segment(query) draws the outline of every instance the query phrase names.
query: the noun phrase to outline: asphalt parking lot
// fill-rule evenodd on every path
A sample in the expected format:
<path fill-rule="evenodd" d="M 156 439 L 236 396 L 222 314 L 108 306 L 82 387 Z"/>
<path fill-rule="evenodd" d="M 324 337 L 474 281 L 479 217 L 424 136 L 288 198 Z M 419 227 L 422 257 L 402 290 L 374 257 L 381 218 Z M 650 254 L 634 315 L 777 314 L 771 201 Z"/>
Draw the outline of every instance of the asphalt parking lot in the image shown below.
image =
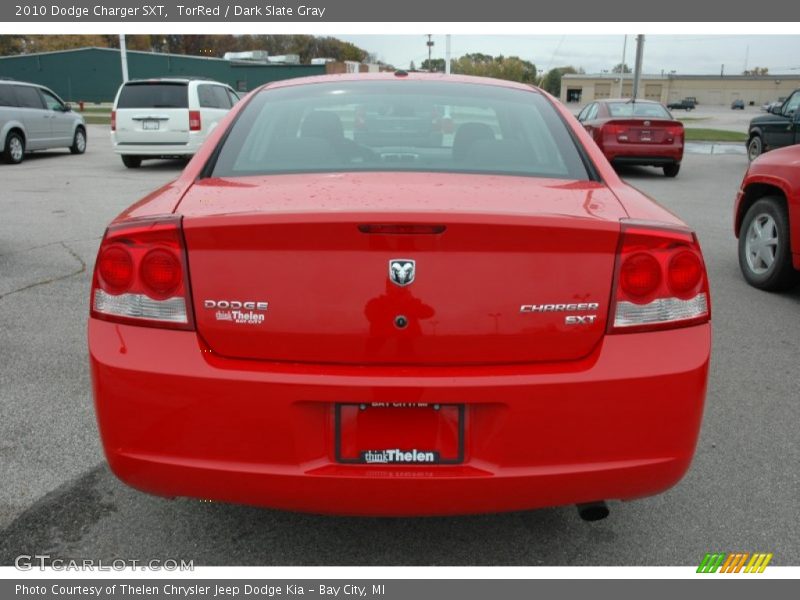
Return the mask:
<path fill-rule="evenodd" d="M 82 157 L 54 151 L 30 157 L 20 166 L 0 165 L 0 505 L 0 565 L 9 565 L 20 554 L 47 554 L 59 558 L 148 559 L 181 558 L 209 565 L 686 565 L 697 564 L 707 551 L 773 552 L 775 565 L 800 565 L 800 435 L 800 378 L 797 374 L 800 290 L 775 296 L 747 287 L 738 272 L 730 206 L 747 164 L 745 156 L 688 154 L 677 179 L 666 179 L 656 169 L 628 169 L 625 178 L 682 217 L 698 231 L 712 279 L 714 350 L 706 412 L 696 458 L 686 479 L 664 495 L 629 503 L 612 502 L 608 520 L 584 524 L 573 507 L 477 517 L 410 519 L 364 519 L 305 515 L 180 499 L 171 501 L 141 494 L 120 484 L 106 468 L 98 439 L 89 384 L 85 336 L 91 270 L 99 240 L 108 221 L 130 203 L 178 174 L 182 162 L 147 163 L 138 171 L 127 170 L 110 150 L 107 127 L 89 126 L 89 151 Z"/>

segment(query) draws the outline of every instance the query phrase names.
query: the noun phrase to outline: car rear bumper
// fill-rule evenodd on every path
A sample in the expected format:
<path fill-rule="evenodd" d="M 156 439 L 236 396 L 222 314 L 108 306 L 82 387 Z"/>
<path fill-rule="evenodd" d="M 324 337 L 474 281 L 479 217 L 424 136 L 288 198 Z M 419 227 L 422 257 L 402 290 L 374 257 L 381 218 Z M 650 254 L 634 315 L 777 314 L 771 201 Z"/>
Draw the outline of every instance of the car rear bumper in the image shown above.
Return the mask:
<path fill-rule="evenodd" d="M 530 509 L 605 499 L 630 499 L 660 493 L 676 483 L 689 467 L 699 431 L 705 394 L 710 350 L 710 324 L 669 331 L 608 336 L 590 357 L 569 363 L 488 367 L 371 367 L 269 363 L 221 358 L 207 349 L 195 333 L 121 325 L 89 319 L 89 347 L 96 409 L 105 452 L 113 472 L 128 485 L 156 495 L 191 497 L 311 512 L 368 515 L 413 515 L 458 514 Z M 464 403 L 466 416 L 465 459 L 462 464 L 429 466 L 340 464 L 334 458 L 334 405 L 341 402 Z"/>
<path fill-rule="evenodd" d="M 617 164 L 648 165 L 659 166 L 680 163 L 683 156 L 683 146 L 671 144 L 616 144 L 610 145 L 606 144 L 603 148 L 603 152 L 608 160 Z"/>
<path fill-rule="evenodd" d="M 189 140 L 185 143 L 135 143 L 119 142 L 112 136 L 112 143 L 115 153 L 122 155 L 127 155 L 157 158 L 163 156 L 190 156 L 195 154 L 199 149 L 202 144 L 203 140 L 198 136 L 190 134 Z"/>

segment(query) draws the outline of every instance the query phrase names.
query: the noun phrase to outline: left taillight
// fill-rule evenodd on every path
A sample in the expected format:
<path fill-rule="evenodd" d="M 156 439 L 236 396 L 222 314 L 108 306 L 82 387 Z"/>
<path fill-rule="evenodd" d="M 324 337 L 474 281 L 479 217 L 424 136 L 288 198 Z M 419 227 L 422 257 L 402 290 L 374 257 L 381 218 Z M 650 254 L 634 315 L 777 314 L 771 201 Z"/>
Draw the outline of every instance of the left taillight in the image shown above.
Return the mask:
<path fill-rule="evenodd" d="M 91 316 L 103 320 L 148 326 L 190 330 L 195 328 L 192 308 L 186 251 L 180 217 L 167 215 L 159 217 L 133 220 L 112 225 L 108 228 L 99 249 L 94 270 L 91 293 Z"/>
<path fill-rule="evenodd" d="M 608 333 L 616 333 L 675 328 L 707 322 L 710 318 L 710 299 L 708 279 L 701 251 L 694 232 L 681 229 L 668 229 L 644 223 L 629 222 L 623 223 L 615 267 L 614 284 L 614 294 L 608 328 Z"/>

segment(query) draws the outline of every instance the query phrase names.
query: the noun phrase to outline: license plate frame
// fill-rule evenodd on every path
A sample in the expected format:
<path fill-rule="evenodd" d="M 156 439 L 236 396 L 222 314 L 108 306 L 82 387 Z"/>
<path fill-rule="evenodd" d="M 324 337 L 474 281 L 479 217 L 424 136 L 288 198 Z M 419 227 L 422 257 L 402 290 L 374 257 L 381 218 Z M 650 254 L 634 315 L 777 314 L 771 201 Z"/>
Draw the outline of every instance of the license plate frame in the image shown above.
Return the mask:
<path fill-rule="evenodd" d="M 409 467 L 455 465 L 463 464 L 465 457 L 466 419 L 466 408 L 464 404 L 451 403 L 445 404 L 405 403 L 365 403 L 345 402 L 334 404 L 334 446 L 335 462 L 343 464 L 353 464 L 383 467 Z M 436 406 L 441 410 L 455 410 L 457 415 L 457 450 L 455 456 L 442 456 L 439 449 L 414 448 L 414 450 L 437 453 L 436 460 L 432 462 L 390 462 L 386 463 L 369 461 L 365 457 L 366 451 L 383 451 L 391 448 L 370 448 L 363 452 L 359 452 L 359 456 L 345 456 L 342 447 L 342 437 L 343 409 L 347 407 L 363 410 L 400 411 L 410 408 L 425 409 L 433 412 L 437 411 Z M 404 451 L 411 451 L 411 448 L 399 448 Z"/>
<path fill-rule="evenodd" d="M 160 124 L 159 120 L 155 119 L 143 119 L 142 122 L 142 131 L 156 131 L 160 129 Z"/>

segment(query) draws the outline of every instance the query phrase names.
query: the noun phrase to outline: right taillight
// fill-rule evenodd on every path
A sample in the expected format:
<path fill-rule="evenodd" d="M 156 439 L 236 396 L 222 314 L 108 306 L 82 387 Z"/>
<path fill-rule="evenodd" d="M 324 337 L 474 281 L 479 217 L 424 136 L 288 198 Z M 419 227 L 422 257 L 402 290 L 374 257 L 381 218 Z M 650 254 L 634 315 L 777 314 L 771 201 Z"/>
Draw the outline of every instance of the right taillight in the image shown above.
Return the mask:
<path fill-rule="evenodd" d="M 630 222 L 623 223 L 615 267 L 614 284 L 614 293 L 608 329 L 610 333 L 619 333 L 680 327 L 707 322 L 710 318 L 710 303 L 708 279 L 699 245 L 693 232 L 681 229 L 666 229 L 658 225 Z"/>
<path fill-rule="evenodd" d="M 192 110 L 189 113 L 189 127 L 190 131 L 200 131 L 202 128 L 201 115 L 200 111 Z"/>
<path fill-rule="evenodd" d="M 116 111 L 112 109 L 111 114 L 111 131 L 115 131 L 116 129 Z"/>
<path fill-rule="evenodd" d="M 194 328 L 186 254 L 180 219 L 172 214 L 159 217 L 133 220 L 113 225 L 108 228 L 99 249 L 94 271 L 91 294 L 91 316 L 103 320 L 133 324 L 190 330 Z"/>

